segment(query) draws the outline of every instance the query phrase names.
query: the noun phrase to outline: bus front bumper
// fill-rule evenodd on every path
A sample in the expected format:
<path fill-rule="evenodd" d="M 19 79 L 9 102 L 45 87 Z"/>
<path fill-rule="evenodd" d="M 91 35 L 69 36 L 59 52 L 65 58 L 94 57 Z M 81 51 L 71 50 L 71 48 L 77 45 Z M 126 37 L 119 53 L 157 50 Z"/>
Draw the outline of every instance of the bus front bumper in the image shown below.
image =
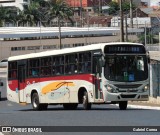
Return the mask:
<path fill-rule="evenodd" d="M 111 101 L 148 101 L 149 100 L 149 96 L 148 92 L 143 92 L 145 93 L 108 93 L 106 97 L 106 101 L 105 99 L 106 102 Z"/>

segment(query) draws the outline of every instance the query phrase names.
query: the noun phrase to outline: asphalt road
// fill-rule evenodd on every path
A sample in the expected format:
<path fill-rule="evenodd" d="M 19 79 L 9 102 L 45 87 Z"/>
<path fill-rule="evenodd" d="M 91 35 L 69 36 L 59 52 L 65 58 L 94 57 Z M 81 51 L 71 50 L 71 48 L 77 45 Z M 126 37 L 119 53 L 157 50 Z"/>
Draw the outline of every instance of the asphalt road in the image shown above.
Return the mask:
<path fill-rule="evenodd" d="M 119 110 L 119 107 L 114 105 L 94 105 L 92 106 L 92 110 L 87 111 L 83 110 L 82 106 L 80 104 L 77 110 L 64 110 L 62 106 L 59 105 L 55 106 L 49 106 L 48 110 L 42 111 L 33 111 L 31 105 L 23 106 L 16 103 L 11 102 L 6 99 L 6 93 L 4 90 L 2 93 L 2 101 L 0 101 L 0 125 L 3 126 L 159 126 L 160 124 L 160 110 L 149 109 L 137 108 L 130 108 L 130 107 L 126 110 Z M 66 133 L 62 132 L 58 133 L 52 132 L 54 133 L 50 133 L 50 134 L 67 135 L 74 134 L 79 135 L 83 133 Z M 101 132 L 100 134 L 108 135 L 112 134 L 114 135 L 115 133 L 106 132 L 108 133 Z M 93 134 L 91 135 L 95 135 L 98 133 L 85 133 L 88 135 Z M 121 135 L 128 135 L 128 133 L 117 133 Z M 146 133 L 138 133 L 141 134 L 150 134 L 152 133 L 148 133 L 144 132 Z M 9 133 L 12 134 L 19 134 L 17 133 Z M 8 135 L 8 133 L 3 133 L 6 135 Z M 134 134 L 135 133 L 130 133 L 130 135 Z M 157 135 L 159 134 L 157 133 L 153 133 Z M 42 133 L 44 134 L 48 134 L 49 133 Z"/>

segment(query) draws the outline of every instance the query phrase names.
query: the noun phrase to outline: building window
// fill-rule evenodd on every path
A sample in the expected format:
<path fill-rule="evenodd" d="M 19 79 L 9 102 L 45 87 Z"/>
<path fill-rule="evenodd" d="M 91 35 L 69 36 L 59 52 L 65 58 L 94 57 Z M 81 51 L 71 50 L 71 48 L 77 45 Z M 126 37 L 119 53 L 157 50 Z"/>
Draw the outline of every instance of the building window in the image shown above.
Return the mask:
<path fill-rule="evenodd" d="M 42 47 L 44 48 L 42 49 L 56 49 L 57 47 L 57 45 L 46 45 Z"/>
<path fill-rule="evenodd" d="M 27 50 L 40 50 L 40 46 L 28 46 Z"/>
<path fill-rule="evenodd" d="M 11 51 L 18 51 L 25 50 L 25 47 L 11 47 Z"/>

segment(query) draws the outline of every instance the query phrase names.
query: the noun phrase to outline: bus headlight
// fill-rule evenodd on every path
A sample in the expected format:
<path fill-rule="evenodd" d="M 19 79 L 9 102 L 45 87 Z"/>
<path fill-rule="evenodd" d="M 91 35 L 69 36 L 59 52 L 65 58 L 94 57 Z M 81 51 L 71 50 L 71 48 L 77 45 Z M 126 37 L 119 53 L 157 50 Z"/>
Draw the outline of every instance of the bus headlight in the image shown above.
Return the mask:
<path fill-rule="evenodd" d="M 113 93 L 117 93 L 117 91 L 115 89 L 108 85 L 105 86 L 108 92 Z"/>
<path fill-rule="evenodd" d="M 145 85 L 147 86 L 144 86 L 143 91 L 144 92 L 148 91 L 149 89 L 149 85 Z"/>

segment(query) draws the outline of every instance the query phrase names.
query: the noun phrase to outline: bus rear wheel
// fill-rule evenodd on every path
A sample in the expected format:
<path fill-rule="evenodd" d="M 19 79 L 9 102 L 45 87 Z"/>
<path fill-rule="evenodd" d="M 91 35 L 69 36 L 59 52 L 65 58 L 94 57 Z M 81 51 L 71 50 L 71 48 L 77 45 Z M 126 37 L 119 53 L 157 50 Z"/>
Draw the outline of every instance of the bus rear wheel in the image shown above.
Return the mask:
<path fill-rule="evenodd" d="M 88 98 L 88 94 L 85 90 L 83 97 L 83 108 L 86 110 L 90 110 L 91 108 L 91 103 L 89 103 Z"/>
<path fill-rule="evenodd" d="M 38 93 L 33 93 L 32 98 L 31 97 L 32 101 L 31 99 L 33 109 L 36 110 L 46 110 L 48 106 L 48 104 L 40 104 L 39 99 Z"/>
<path fill-rule="evenodd" d="M 77 109 L 78 104 L 76 103 L 64 103 L 63 105 L 64 109 L 69 110 L 73 110 Z"/>
<path fill-rule="evenodd" d="M 126 110 L 127 108 L 127 106 L 128 102 L 126 101 L 121 101 L 120 100 L 119 105 L 120 110 Z"/>

